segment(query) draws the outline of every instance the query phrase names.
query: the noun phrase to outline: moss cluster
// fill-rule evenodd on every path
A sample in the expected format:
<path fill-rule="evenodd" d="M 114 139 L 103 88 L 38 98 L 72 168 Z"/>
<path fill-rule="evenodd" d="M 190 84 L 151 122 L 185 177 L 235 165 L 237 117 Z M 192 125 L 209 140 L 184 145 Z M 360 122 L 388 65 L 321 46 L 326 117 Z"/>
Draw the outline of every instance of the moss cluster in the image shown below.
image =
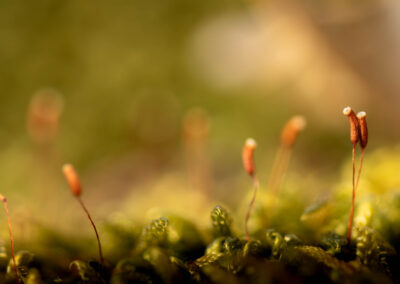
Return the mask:
<path fill-rule="evenodd" d="M 108 236 L 117 239 L 132 238 L 129 242 L 114 242 L 115 255 L 106 256 L 105 266 L 94 260 L 85 261 L 79 260 L 72 261 L 68 268 L 51 262 L 45 256 L 35 257 L 31 252 L 23 251 L 17 252 L 16 259 L 19 275 L 23 283 L 240 283 L 300 283 L 312 281 L 318 281 L 330 283 L 390 283 L 399 279 L 396 268 L 399 264 L 399 259 L 394 248 L 372 228 L 359 226 L 354 231 L 353 242 L 348 244 L 345 237 L 332 232 L 325 233 L 316 241 L 306 241 L 294 234 L 272 229 L 266 229 L 248 242 L 234 232 L 232 216 L 227 210 L 217 205 L 210 214 L 210 229 L 202 233 L 192 223 L 180 217 L 171 215 L 154 220 L 148 225 L 134 229 L 130 226 L 109 222 L 105 228 Z M 11 283 L 16 282 L 11 260 L 7 258 L 3 245 L 0 254 L 1 281 Z"/>

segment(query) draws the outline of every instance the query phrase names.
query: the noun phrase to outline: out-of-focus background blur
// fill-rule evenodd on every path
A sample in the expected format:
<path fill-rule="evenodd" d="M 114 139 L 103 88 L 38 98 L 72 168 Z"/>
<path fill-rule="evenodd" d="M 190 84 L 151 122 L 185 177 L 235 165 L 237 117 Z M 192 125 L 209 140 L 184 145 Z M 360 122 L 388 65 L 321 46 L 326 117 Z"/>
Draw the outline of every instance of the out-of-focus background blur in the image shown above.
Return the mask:
<path fill-rule="evenodd" d="M 209 212 L 214 204 L 226 204 L 234 210 L 251 188 L 241 163 L 241 150 L 246 137 L 254 137 L 258 142 L 256 160 L 262 188 L 266 185 L 278 145 L 281 128 L 292 115 L 301 114 L 307 118 L 307 127 L 296 143 L 287 177 L 308 194 L 310 201 L 329 193 L 342 174 L 343 165 L 347 165 L 351 154 L 347 119 L 341 112 L 349 104 L 357 111 L 367 111 L 370 131 L 370 139 L 365 160 L 368 169 L 368 154 L 384 147 L 394 147 L 400 140 L 399 121 L 400 93 L 400 3 L 396 1 L 356 0 L 197 1 L 176 0 L 164 1 L 23 1 L 0 1 L 0 173 L 0 191 L 8 197 L 18 239 L 30 238 L 28 223 L 52 225 L 60 231 L 85 232 L 90 230 L 78 205 L 71 195 L 61 174 L 61 165 L 66 162 L 74 164 L 81 177 L 83 185 L 83 198 L 97 220 L 105 220 L 117 212 L 128 212 L 139 219 L 147 213 L 156 217 L 158 210 L 171 210 L 193 219 L 210 218 L 199 212 Z M 6 232 L 5 218 L 1 217 L 0 227 Z"/>

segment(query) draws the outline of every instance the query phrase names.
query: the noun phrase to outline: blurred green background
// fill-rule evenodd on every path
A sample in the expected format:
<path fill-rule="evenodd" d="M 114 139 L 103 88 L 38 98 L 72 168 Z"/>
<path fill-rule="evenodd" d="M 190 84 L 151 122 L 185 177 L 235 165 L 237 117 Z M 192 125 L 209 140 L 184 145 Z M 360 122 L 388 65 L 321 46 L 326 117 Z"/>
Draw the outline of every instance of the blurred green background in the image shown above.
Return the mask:
<path fill-rule="evenodd" d="M 342 115 L 342 109 L 349 104 L 357 111 L 367 111 L 370 130 L 370 140 L 366 156 L 375 149 L 398 144 L 400 116 L 398 112 L 400 84 L 397 77 L 400 67 L 399 44 L 400 5 L 395 1 L 223 1 L 189 1 L 181 0 L 159 1 L 29 1 L 21 2 L 4 0 L 0 4 L 0 121 L 0 189 L 9 199 L 15 222 L 20 222 L 21 231 L 29 220 L 73 227 L 86 223 L 61 174 L 61 165 L 66 162 L 74 163 L 81 176 L 84 187 L 84 198 L 100 220 L 119 210 L 138 213 L 170 201 L 170 207 L 183 211 L 177 199 L 199 187 L 210 199 L 229 204 L 234 209 L 249 189 L 249 180 L 242 170 L 241 150 L 246 137 L 253 137 L 258 141 L 257 166 L 262 184 L 266 184 L 279 142 L 280 129 L 292 115 L 301 114 L 307 118 L 307 127 L 297 141 L 287 177 L 296 181 L 312 198 L 326 194 L 339 177 L 342 165 L 349 161 L 351 151 L 347 118 Z M 35 124 L 35 114 L 31 117 L 33 98 L 50 92 L 50 107 L 38 112 L 49 113 L 53 121 Z M 207 213 L 217 201 L 205 201 Z M 195 197 L 184 202 L 190 207 Z"/>

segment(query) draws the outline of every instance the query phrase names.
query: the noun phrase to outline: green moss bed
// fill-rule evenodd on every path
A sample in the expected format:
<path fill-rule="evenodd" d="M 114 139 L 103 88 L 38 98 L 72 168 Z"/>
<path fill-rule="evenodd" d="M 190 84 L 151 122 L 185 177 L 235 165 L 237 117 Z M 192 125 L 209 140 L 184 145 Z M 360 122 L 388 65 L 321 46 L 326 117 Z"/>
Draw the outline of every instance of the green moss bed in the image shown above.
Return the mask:
<path fill-rule="evenodd" d="M 183 218 L 171 215 L 154 220 L 146 226 L 129 226 L 111 222 L 105 224 L 104 229 L 113 242 L 113 256 L 105 255 L 105 262 L 103 266 L 96 260 L 76 260 L 63 267 L 58 261 L 51 261 L 58 256 L 45 256 L 35 257 L 34 252 L 20 251 L 16 254 L 18 273 L 23 283 L 332 283 L 386 283 L 399 282 L 399 258 L 394 247 L 400 245 L 395 238 L 393 246 L 384 239 L 372 228 L 359 226 L 355 227 L 351 244 L 347 244 L 346 237 L 330 231 L 321 235 L 318 240 L 309 241 L 302 239 L 295 234 L 272 229 L 259 228 L 248 241 L 236 235 L 232 227 L 232 218 L 229 212 L 221 206 L 215 206 L 210 215 L 210 228 L 205 232 L 200 232 L 195 225 Z M 16 281 L 11 259 L 8 258 L 2 245 L 0 257 L 0 281 L 6 283 L 15 283 Z M 320 205 L 307 210 L 314 212 L 319 210 Z"/>

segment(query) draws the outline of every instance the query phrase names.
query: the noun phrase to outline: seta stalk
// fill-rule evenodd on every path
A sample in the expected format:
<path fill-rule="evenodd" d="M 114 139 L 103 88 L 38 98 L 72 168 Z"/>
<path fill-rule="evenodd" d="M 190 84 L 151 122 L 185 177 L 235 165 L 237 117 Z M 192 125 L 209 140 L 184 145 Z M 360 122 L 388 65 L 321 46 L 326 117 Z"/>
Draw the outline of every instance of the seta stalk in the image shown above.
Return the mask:
<path fill-rule="evenodd" d="M 97 240 L 98 243 L 99 257 L 101 265 L 104 266 L 104 259 L 103 257 L 101 244 L 98 232 L 94 222 L 82 199 L 81 198 L 82 189 L 80 181 L 78 176 L 74 168 L 71 164 L 66 164 L 62 167 L 62 171 L 66 179 L 70 189 L 72 193 L 77 199 L 85 213 L 86 213 L 91 224 L 94 230 Z"/>
<path fill-rule="evenodd" d="M 258 179 L 255 172 L 254 153 L 255 149 L 257 145 L 255 140 L 249 137 L 246 141 L 242 151 L 242 160 L 245 171 L 249 174 L 252 179 L 254 191 L 253 192 L 253 196 L 250 202 L 246 215 L 245 222 L 245 226 L 246 240 L 248 241 L 250 240 L 250 236 L 248 228 L 248 223 L 251 213 L 252 209 L 253 209 L 259 185 Z"/>
<path fill-rule="evenodd" d="M 288 165 L 291 157 L 292 149 L 297 139 L 298 134 L 304 129 L 306 125 L 306 121 L 304 117 L 300 115 L 296 115 L 291 118 L 285 125 L 282 130 L 280 139 L 280 143 L 271 172 L 268 187 L 274 194 L 278 194 L 285 175 L 287 170 Z"/>
<path fill-rule="evenodd" d="M 343 114 L 347 116 L 349 120 L 350 128 L 350 140 L 352 144 L 352 188 L 353 186 L 352 195 L 352 199 L 349 218 L 346 238 L 348 243 L 350 244 L 353 224 L 356 193 L 362 169 L 364 154 L 366 146 L 368 142 L 368 130 L 366 120 L 366 112 L 360 112 L 356 115 L 352 109 L 348 106 L 343 110 Z M 355 178 L 355 157 L 356 147 L 359 142 L 361 147 L 360 163 L 356 181 Z"/>
<path fill-rule="evenodd" d="M 13 266 L 16 278 L 16 282 L 19 284 L 20 282 L 18 275 L 18 272 L 15 259 L 14 239 L 13 237 L 11 224 L 9 216 L 9 212 L 8 207 L 7 200 L 1 193 L 0 196 L 0 200 L 3 202 L 6 214 L 9 230 L 10 237 L 11 243 L 11 249 L 13 262 Z"/>

